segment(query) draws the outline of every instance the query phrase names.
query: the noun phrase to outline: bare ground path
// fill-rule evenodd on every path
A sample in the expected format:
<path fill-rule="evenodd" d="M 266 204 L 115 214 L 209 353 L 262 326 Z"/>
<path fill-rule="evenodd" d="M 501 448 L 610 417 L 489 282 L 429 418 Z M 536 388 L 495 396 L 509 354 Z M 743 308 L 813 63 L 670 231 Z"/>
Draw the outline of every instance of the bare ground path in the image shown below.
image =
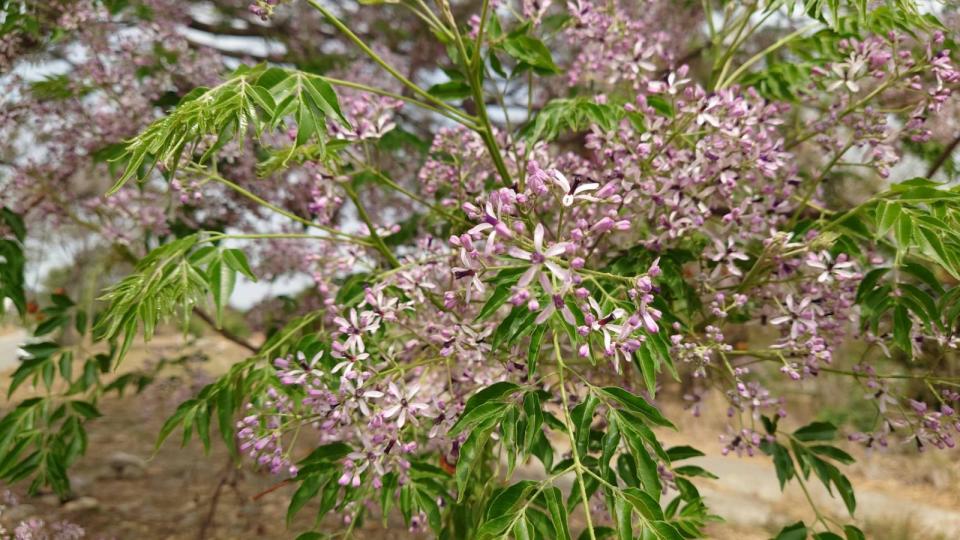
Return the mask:
<path fill-rule="evenodd" d="M 0 332 L 0 372 L 15 369 L 18 363 L 18 352 L 19 346 L 25 342 L 28 336 L 27 332 L 18 328 L 16 329 L 11 329 L 5 332 Z"/>

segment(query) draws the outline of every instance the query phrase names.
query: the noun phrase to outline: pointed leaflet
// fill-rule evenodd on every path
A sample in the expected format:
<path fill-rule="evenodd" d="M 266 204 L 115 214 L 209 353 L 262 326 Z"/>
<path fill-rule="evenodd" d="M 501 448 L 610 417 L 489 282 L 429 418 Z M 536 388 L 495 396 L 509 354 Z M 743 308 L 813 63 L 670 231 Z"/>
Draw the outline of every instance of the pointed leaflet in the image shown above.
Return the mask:
<path fill-rule="evenodd" d="M 222 253 L 223 260 L 229 267 L 238 272 L 239 272 L 252 281 L 256 282 L 257 279 L 250 267 L 245 254 L 242 250 L 236 249 L 224 249 Z"/>
<path fill-rule="evenodd" d="M 636 352 L 635 357 L 638 361 L 636 363 L 642 374 L 647 391 L 651 397 L 655 397 L 656 387 L 656 378 L 657 364 L 649 348 L 649 345 L 643 345 Z"/>
<path fill-rule="evenodd" d="M 574 426 L 577 451 L 583 456 L 587 453 L 590 437 L 590 429 L 593 422 L 593 413 L 600 402 L 592 393 L 587 396 L 585 401 L 575 407 L 571 413 L 571 418 Z"/>
<path fill-rule="evenodd" d="M 879 238 L 885 236 L 893 227 L 896 223 L 901 211 L 901 206 L 894 202 L 880 201 L 877 207 L 876 214 L 877 232 L 876 236 Z"/>
<path fill-rule="evenodd" d="M 623 389 L 618 387 L 606 387 L 599 390 L 605 396 L 616 401 L 622 405 L 628 410 L 638 414 L 647 420 L 657 425 L 668 427 L 675 428 L 673 424 L 663 416 L 661 412 L 655 407 L 649 404 L 646 400 Z"/>
<path fill-rule="evenodd" d="M 526 427 L 524 431 L 524 438 L 522 448 L 524 454 L 529 453 L 533 447 L 538 434 L 542 433 L 541 427 L 544 421 L 544 417 L 539 398 L 535 392 L 529 392 L 524 396 L 523 405 L 524 413 L 527 419 Z"/>
<path fill-rule="evenodd" d="M 216 319 L 218 327 L 222 326 L 224 306 L 229 300 L 235 286 L 236 280 L 236 271 L 221 258 L 211 263 L 207 270 L 207 278 L 211 291 L 216 309 Z"/>
<path fill-rule="evenodd" d="M 467 401 L 462 414 L 465 415 L 469 413 L 475 408 L 490 401 L 496 401 L 500 400 L 505 396 L 513 393 L 519 389 L 519 385 L 509 382 L 504 381 L 495 383 L 479 391 L 469 398 Z"/>
<path fill-rule="evenodd" d="M 313 474 L 304 479 L 293 495 L 288 506 L 286 517 L 286 521 L 288 525 L 299 511 L 307 502 L 318 494 L 324 479 L 321 474 Z"/>
<path fill-rule="evenodd" d="M 554 487 L 550 487 L 543 491 L 557 536 L 561 540 L 570 540 L 571 537 L 568 525 L 567 511 L 562 499 L 562 494 L 558 488 Z"/>
<path fill-rule="evenodd" d="M 512 57 L 533 67 L 548 73 L 559 73 L 560 69 L 557 67 L 552 58 L 549 50 L 538 38 L 523 34 L 517 35 L 510 35 L 503 43 L 504 50 Z"/>
<path fill-rule="evenodd" d="M 496 288 L 482 308 L 476 318 L 477 321 L 484 320 L 494 313 L 497 309 L 503 305 L 509 297 L 511 293 L 511 284 L 502 284 L 496 287 Z"/>
<path fill-rule="evenodd" d="M 783 528 L 776 537 L 775 540 L 804 540 L 807 538 L 808 530 L 803 522 L 797 522 Z"/>
<path fill-rule="evenodd" d="M 836 439 L 837 431 L 837 427 L 830 422 L 813 422 L 802 427 L 793 432 L 793 436 L 797 439 L 804 442 L 817 441 L 824 441 Z"/>

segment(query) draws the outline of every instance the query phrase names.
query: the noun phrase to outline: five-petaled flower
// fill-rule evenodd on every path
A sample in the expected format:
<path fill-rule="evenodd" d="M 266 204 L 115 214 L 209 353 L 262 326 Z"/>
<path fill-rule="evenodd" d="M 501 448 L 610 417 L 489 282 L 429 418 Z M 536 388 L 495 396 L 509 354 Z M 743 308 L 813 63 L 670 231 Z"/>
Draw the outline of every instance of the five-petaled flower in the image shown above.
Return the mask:
<path fill-rule="evenodd" d="M 349 320 L 343 317 L 336 317 L 333 322 L 338 325 L 338 330 L 343 334 L 347 336 L 343 346 L 355 353 L 364 353 L 365 347 L 362 336 L 365 333 L 372 333 L 377 331 L 380 326 L 379 317 L 370 311 L 365 311 L 359 314 L 355 308 L 351 308 L 349 315 Z"/>
<path fill-rule="evenodd" d="M 412 385 L 406 388 L 406 391 L 402 391 L 397 385 L 392 382 L 388 384 L 388 393 L 395 401 L 395 403 L 383 411 L 383 418 L 390 419 L 396 416 L 396 424 L 397 428 L 403 428 L 408 418 L 412 422 L 416 423 L 416 417 L 420 412 L 428 408 L 428 404 L 412 401 L 420 389 L 420 385 Z"/>
<path fill-rule="evenodd" d="M 572 206 L 577 200 L 595 200 L 592 196 L 586 195 L 588 192 L 595 191 L 600 187 L 599 183 L 592 181 L 584 181 L 585 177 L 578 175 L 574 175 L 574 182 L 570 183 L 565 175 L 559 171 L 553 171 L 553 181 L 562 190 L 562 202 L 563 206 L 568 207 Z"/>
<path fill-rule="evenodd" d="M 510 255 L 523 260 L 530 261 L 531 265 L 521 276 L 517 283 L 518 287 L 525 288 L 538 276 L 543 266 L 547 267 L 554 276 L 561 281 L 566 281 L 570 278 L 568 271 L 549 259 L 565 253 L 570 246 L 568 242 L 559 242 L 545 249 L 544 242 L 545 227 L 538 222 L 534 231 L 534 244 L 532 253 L 518 248 L 511 248 Z"/>
<path fill-rule="evenodd" d="M 816 318 L 816 309 L 810 297 L 806 296 L 799 301 L 795 301 L 793 294 L 787 294 L 785 301 L 786 314 L 770 319 L 770 323 L 777 326 L 789 323 L 790 327 L 789 334 L 791 339 L 795 339 L 803 334 L 815 332 L 817 327 Z"/>

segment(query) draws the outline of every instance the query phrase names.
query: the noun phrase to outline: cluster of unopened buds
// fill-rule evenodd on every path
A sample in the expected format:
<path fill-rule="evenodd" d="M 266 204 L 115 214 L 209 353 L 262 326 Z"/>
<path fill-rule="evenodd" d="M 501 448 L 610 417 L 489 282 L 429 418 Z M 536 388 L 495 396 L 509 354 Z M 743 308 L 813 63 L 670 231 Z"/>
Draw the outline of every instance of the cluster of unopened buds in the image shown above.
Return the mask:
<path fill-rule="evenodd" d="M 772 436 L 747 428 L 742 428 L 738 430 L 732 430 L 728 433 L 720 436 L 720 440 L 724 445 L 721 451 L 722 455 L 727 455 L 732 452 L 741 457 L 744 455 L 751 457 L 760 453 L 760 445 L 764 442 L 773 440 Z"/>
<path fill-rule="evenodd" d="M 247 404 L 248 415 L 237 422 L 237 438 L 239 443 L 240 451 L 247 453 L 261 466 L 267 469 L 273 474 L 278 474 L 285 470 L 292 476 L 297 476 L 297 467 L 291 463 L 283 446 L 282 437 L 282 415 L 292 413 L 292 405 L 287 397 L 270 387 L 267 392 L 267 398 L 260 409 L 255 409 L 252 404 Z"/>
<path fill-rule="evenodd" d="M 280 4 L 281 0 L 256 0 L 248 6 L 248 11 L 262 20 L 267 21 L 272 15 L 276 7 Z"/>
<path fill-rule="evenodd" d="M 171 189 L 176 195 L 181 204 L 196 204 L 203 201 L 204 195 L 200 188 L 200 183 L 196 181 L 191 181 L 186 184 L 177 179 L 173 179 L 170 184 Z"/>

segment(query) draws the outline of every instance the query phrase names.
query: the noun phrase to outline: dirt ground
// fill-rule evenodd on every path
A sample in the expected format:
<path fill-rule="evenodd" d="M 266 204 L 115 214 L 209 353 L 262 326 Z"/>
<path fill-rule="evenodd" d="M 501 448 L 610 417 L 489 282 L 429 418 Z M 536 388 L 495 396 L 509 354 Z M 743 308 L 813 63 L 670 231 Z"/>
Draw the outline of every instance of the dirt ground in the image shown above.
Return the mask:
<path fill-rule="evenodd" d="M 291 539 L 312 525 L 306 514 L 287 527 L 284 520 L 291 486 L 278 486 L 275 477 L 231 466 L 225 449 L 216 443 L 208 456 L 196 441 L 180 449 L 176 433 L 154 454 L 154 443 L 162 422 L 180 402 L 244 353 L 225 341 L 205 337 L 191 347 L 205 351 L 210 359 L 164 375 L 140 396 L 107 397 L 99 404 L 104 416 L 90 424 L 88 453 L 70 473 L 77 498 L 62 504 L 52 493 L 26 498 L 21 488 L 14 488 L 22 503 L 2 516 L 3 525 L 31 517 L 68 520 L 85 527 L 89 539 Z M 871 538 L 925 540 L 957 538 L 960 527 L 960 471 L 956 451 L 917 455 L 906 449 L 885 454 L 857 455 L 858 463 L 847 470 L 859 497 L 858 521 Z M 708 407 L 703 418 L 694 419 L 678 404 L 667 404 L 671 418 L 682 419 L 680 431 L 660 433 L 669 444 L 692 444 L 709 454 L 699 463 L 719 476 L 719 480 L 698 482 L 712 509 L 729 520 L 710 527 L 710 538 L 746 540 L 768 538 L 784 524 L 811 516 L 801 492 L 791 487 L 781 495 L 771 464 L 764 458 L 721 457 L 718 436 L 723 407 Z M 167 336 L 132 351 L 129 365 L 177 356 L 185 350 L 180 336 Z M 373 540 L 415 538 L 398 523 L 369 523 L 363 535 Z M 814 499 L 838 519 L 845 520 L 843 506 L 821 490 L 812 490 Z M 331 532 L 339 528 L 335 522 L 326 525 Z"/>

